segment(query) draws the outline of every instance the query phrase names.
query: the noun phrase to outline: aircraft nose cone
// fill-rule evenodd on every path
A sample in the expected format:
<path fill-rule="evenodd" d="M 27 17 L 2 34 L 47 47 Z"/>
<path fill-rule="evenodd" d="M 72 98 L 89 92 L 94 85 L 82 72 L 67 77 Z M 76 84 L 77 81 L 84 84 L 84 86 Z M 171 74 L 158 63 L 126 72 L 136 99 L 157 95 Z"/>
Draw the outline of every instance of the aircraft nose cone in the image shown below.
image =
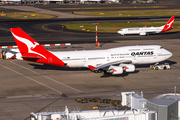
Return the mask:
<path fill-rule="evenodd" d="M 170 58 L 173 54 L 171 52 L 167 51 L 168 52 L 167 55 L 168 53 L 168 58 Z"/>
<path fill-rule="evenodd" d="M 170 57 L 173 55 L 170 51 Z"/>

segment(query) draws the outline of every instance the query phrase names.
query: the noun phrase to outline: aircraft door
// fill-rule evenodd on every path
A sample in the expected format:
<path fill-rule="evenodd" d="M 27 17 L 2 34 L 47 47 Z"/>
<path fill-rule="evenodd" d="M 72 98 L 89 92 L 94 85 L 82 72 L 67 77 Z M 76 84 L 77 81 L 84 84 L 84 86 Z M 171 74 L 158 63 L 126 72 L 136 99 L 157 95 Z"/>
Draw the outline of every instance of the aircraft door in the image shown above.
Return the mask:
<path fill-rule="evenodd" d="M 109 53 L 107 53 L 106 56 L 106 60 L 109 61 L 110 61 L 111 57 Z"/>
<path fill-rule="evenodd" d="M 83 56 L 83 62 L 86 62 L 87 61 L 87 57 L 85 56 Z"/>
<path fill-rule="evenodd" d="M 156 59 L 156 54 L 152 55 L 154 56 L 154 59 Z"/>
<path fill-rule="evenodd" d="M 110 57 L 108 55 L 107 57 L 107 61 L 110 61 Z"/>

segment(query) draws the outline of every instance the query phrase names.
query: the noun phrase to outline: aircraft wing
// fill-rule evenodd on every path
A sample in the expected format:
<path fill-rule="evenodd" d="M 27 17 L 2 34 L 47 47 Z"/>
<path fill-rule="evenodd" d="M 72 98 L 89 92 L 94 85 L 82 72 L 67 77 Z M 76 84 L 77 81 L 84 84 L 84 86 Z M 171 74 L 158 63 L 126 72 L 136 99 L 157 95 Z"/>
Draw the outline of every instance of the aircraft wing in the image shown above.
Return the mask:
<path fill-rule="evenodd" d="M 99 64 L 94 65 L 96 64 L 92 65 L 93 64 L 87 66 L 92 70 L 93 69 L 101 69 L 105 70 L 109 68 L 110 66 L 115 65 L 113 66 L 118 66 L 123 63 L 124 64 L 129 64 L 133 62 L 130 60 L 117 60 L 119 61 L 109 62 L 103 64 L 97 65 Z"/>
<path fill-rule="evenodd" d="M 148 33 L 157 33 L 157 31 L 148 31 L 150 32 L 145 32 Z"/>

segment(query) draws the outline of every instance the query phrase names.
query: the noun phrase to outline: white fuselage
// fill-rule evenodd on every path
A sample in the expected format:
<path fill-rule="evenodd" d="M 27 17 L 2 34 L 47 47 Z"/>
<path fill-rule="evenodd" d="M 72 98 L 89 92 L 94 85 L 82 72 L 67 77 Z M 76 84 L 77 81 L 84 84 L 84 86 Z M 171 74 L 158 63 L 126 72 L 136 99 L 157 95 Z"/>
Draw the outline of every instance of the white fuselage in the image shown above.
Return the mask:
<path fill-rule="evenodd" d="M 148 27 L 134 28 L 125 28 L 118 31 L 118 33 L 122 35 L 129 34 L 134 34 L 145 35 L 149 33 L 159 33 L 163 30 L 164 26 L 160 26 L 162 27 Z"/>
<path fill-rule="evenodd" d="M 91 65 L 95 67 L 99 65 L 109 63 L 111 62 L 124 60 L 125 61 L 132 61 L 132 64 L 146 64 L 155 63 L 166 60 L 172 56 L 172 53 L 166 50 L 160 46 L 158 45 L 148 45 L 144 46 L 131 46 L 121 47 L 103 50 L 94 50 L 74 51 L 56 52 L 51 52 L 70 67 L 88 67 L 88 65 Z"/>

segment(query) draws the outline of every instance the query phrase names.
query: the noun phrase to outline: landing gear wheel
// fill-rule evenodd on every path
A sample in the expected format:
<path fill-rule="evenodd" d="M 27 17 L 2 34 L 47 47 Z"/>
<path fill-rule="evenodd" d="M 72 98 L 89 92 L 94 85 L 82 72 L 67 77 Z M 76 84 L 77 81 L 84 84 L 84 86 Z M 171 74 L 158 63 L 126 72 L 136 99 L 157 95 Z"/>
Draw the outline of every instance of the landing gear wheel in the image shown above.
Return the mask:
<path fill-rule="evenodd" d="M 163 69 L 166 70 L 167 68 L 165 65 Z"/>
<path fill-rule="evenodd" d="M 101 73 L 103 71 L 99 70 L 95 70 L 94 73 Z"/>
<path fill-rule="evenodd" d="M 158 67 L 156 67 L 155 70 L 158 70 Z"/>

